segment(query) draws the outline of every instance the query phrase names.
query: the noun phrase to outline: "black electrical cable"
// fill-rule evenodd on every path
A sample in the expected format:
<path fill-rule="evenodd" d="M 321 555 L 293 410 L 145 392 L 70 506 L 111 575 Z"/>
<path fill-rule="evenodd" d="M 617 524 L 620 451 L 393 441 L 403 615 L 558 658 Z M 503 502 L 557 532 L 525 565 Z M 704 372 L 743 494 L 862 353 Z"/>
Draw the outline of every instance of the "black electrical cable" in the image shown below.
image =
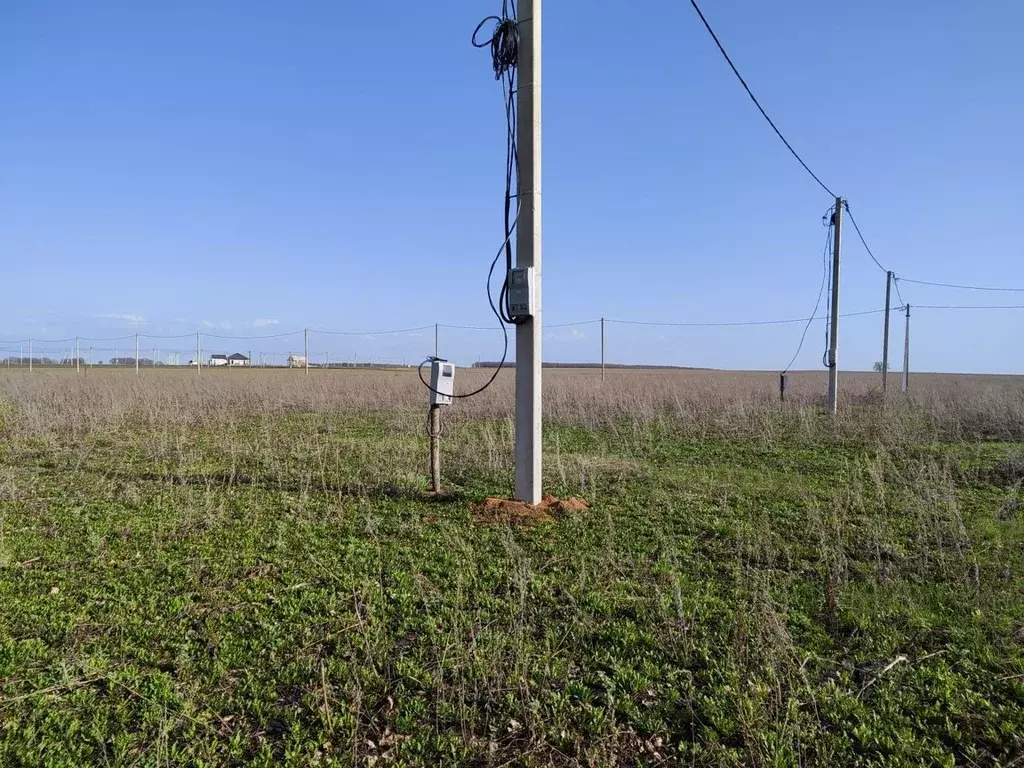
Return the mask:
<path fill-rule="evenodd" d="M 691 4 L 697 13 L 704 26 L 742 86 L 761 114 L 793 156 L 821 188 L 834 198 L 837 197 L 809 167 L 786 139 L 761 105 L 740 73 L 712 28 L 695 0 L 690 0 Z"/>
<path fill-rule="evenodd" d="M 871 249 L 868 245 L 854 217 L 847 201 L 844 201 L 844 206 L 846 211 L 863 246 L 872 260 L 878 267 L 881 271 L 888 273 L 888 271 L 879 261 L 874 255 Z"/>
<path fill-rule="evenodd" d="M 795 362 L 804 344 L 809 328 L 817 313 L 826 284 L 828 275 L 828 250 L 831 237 L 831 226 L 827 231 L 824 250 L 823 262 L 822 279 L 814 308 L 804 327 L 797 349 L 792 358 L 782 372 L 784 374 L 788 373 Z"/>
<path fill-rule="evenodd" d="M 489 387 L 506 364 L 508 352 L 508 326 L 524 323 L 530 318 L 513 318 L 509 304 L 509 274 L 512 269 L 512 240 L 516 231 L 521 209 L 521 198 L 519 186 L 519 163 L 517 145 L 516 77 L 518 68 L 519 32 L 516 20 L 517 12 L 515 0 L 503 0 L 501 15 L 485 17 L 475 28 L 471 40 L 473 47 L 490 49 L 495 79 L 501 81 L 505 107 L 506 129 L 506 144 L 505 185 L 503 207 L 504 239 L 490 265 L 487 278 L 486 289 L 489 306 L 496 317 L 503 334 L 503 353 L 497 368 L 484 385 L 469 393 L 450 395 L 459 399 L 475 396 Z M 493 273 L 503 252 L 505 256 L 505 273 L 496 304 L 491 287 Z M 422 384 L 436 394 L 442 394 L 433 389 L 423 377 L 423 366 L 439 358 L 427 357 L 417 370 Z M 477 38 L 482 28 L 491 20 L 495 23 L 490 38 L 480 42 Z"/>
<path fill-rule="evenodd" d="M 896 290 L 897 296 L 900 302 L 900 306 L 905 306 L 906 304 L 902 297 L 899 286 L 900 278 L 894 276 L 893 283 Z"/>
<path fill-rule="evenodd" d="M 831 323 L 834 321 L 831 315 L 832 277 L 832 261 L 829 257 L 828 246 L 826 245 L 824 260 L 827 278 L 827 286 L 825 316 L 826 317 L 825 328 L 825 350 L 823 351 L 822 360 L 823 367 L 828 368 L 828 354 L 830 346 L 830 337 Z M 822 218 L 824 224 L 827 228 L 828 233 L 831 235 L 835 222 L 835 207 L 833 204 Z"/>
<path fill-rule="evenodd" d="M 1024 288 L 1008 287 L 991 287 L 933 282 L 900 277 L 899 279 L 905 282 L 929 286 L 957 289 L 982 291 L 1001 292 L 1024 292 Z"/>

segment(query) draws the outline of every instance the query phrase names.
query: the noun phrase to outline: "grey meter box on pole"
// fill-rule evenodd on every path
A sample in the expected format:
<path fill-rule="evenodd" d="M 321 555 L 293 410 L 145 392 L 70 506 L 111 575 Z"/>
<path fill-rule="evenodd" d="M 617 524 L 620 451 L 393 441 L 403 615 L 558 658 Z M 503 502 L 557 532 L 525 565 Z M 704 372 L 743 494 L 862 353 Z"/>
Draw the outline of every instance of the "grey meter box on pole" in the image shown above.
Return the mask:
<path fill-rule="evenodd" d="M 535 303 L 534 271 L 532 267 L 510 269 L 508 275 L 508 300 L 510 317 L 514 320 L 531 317 L 535 312 L 534 301 Z"/>
<path fill-rule="evenodd" d="M 443 360 L 436 359 L 431 361 L 430 390 L 430 406 L 451 405 L 453 400 L 455 367 L 453 363 Z"/>

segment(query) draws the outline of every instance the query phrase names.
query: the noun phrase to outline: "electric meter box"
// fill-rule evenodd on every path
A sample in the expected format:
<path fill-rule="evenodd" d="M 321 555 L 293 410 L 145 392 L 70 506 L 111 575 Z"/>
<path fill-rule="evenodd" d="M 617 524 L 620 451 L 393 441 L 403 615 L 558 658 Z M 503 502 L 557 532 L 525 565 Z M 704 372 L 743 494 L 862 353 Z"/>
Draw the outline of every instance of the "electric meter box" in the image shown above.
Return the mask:
<path fill-rule="evenodd" d="M 453 401 L 455 365 L 447 360 L 432 360 L 431 364 L 430 387 L 430 406 L 451 405 Z"/>
<path fill-rule="evenodd" d="M 514 320 L 532 317 L 535 311 L 535 286 L 534 271 L 532 267 L 514 268 L 508 271 L 508 300 L 510 317 Z"/>

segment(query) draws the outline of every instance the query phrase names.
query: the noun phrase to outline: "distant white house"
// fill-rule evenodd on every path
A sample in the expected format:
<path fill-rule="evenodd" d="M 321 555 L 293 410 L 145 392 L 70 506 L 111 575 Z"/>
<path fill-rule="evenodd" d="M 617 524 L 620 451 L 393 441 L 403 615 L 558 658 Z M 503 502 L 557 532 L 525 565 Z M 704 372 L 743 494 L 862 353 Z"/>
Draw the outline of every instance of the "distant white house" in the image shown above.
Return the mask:
<path fill-rule="evenodd" d="M 250 366 L 250 359 L 244 355 L 239 353 L 234 353 L 227 357 L 227 361 L 228 365 L 233 367 L 240 366 Z"/>
<path fill-rule="evenodd" d="M 305 367 L 306 363 L 306 357 L 303 355 L 289 355 L 288 360 L 288 365 L 293 368 L 300 367 Z"/>
<path fill-rule="evenodd" d="M 223 354 L 212 354 L 209 359 L 209 367 L 225 366 L 229 364 L 228 357 Z"/>

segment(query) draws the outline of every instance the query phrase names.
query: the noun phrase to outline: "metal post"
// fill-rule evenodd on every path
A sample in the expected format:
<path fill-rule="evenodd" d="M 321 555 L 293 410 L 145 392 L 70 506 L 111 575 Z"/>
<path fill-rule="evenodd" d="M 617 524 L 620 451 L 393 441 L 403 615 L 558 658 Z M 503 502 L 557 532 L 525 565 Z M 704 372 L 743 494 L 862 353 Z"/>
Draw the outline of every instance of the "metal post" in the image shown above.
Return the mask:
<path fill-rule="evenodd" d="M 432 493 L 440 493 L 441 489 L 440 458 L 440 405 L 431 405 L 429 411 L 429 453 L 431 488 Z"/>
<path fill-rule="evenodd" d="M 541 166 L 541 53 L 542 47 L 541 0 L 521 0 L 517 10 L 519 49 L 517 81 L 517 140 L 519 179 L 518 193 L 519 213 L 516 243 L 516 263 L 519 268 L 534 267 L 534 313 L 529 320 L 516 326 L 516 367 L 515 498 L 530 503 L 539 503 L 542 497 L 542 262 L 541 213 L 542 191 Z"/>
<path fill-rule="evenodd" d="M 139 375 L 139 357 L 140 353 L 139 348 L 139 336 L 137 332 L 135 335 L 136 350 L 135 351 L 135 366 L 136 374 Z"/>
<path fill-rule="evenodd" d="M 828 391 L 828 408 L 831 413 L 837 413 L 838 399 L 838 335 L 841 233 L 843 202 L 842 198 L 837 197 L 835 203 L 835 210 L 833 218 L 834 231 L 832 277 L 831 326 L 828 359 L 829 374 Z"/>
<path fill-rule="evenodd" d="M 906 314 L 904 358 L 902 384 L 901 388 L 903 392 L 908 392 L 909 388 L 909 370 L 910 348 L 910 304 L 906 304 Z"/>
<path fill-rule="evenodd" d="M 76 337 L 75 342 L 75 351 L 76 369 L 76 373 L 80 373 L 80 342 L 78 337 Z"/>
<path fill-rule="evenodd" d="M 890 307 L 891 289 L 893 277 L 893 271 L 887 271 L 883 341 L 882 368 L 882 390 L 884 394 L 887 390 L 887 377 L 889 354 L 890 314 Z"/>
<path fill-rule="evenodd" d="M 197 331 L 196 337 L 197 341 L 196 351 L 196 355 L 197 375 L 201 374 L 202 363 L 201 356 L 201 332 Z"/>
<path fill-rule="evenodd" d="M 605 318 L 601 317 L 600 323 L 601 343 L 601 377 L 603 383 L 605 380 Z"/>
<path fill-rule="evenodd" d="M 308 329 L 304 329 L 304 362 L 305 372 L 308 376 L 309 368 L 309 356 L 308 333 Z"/>

